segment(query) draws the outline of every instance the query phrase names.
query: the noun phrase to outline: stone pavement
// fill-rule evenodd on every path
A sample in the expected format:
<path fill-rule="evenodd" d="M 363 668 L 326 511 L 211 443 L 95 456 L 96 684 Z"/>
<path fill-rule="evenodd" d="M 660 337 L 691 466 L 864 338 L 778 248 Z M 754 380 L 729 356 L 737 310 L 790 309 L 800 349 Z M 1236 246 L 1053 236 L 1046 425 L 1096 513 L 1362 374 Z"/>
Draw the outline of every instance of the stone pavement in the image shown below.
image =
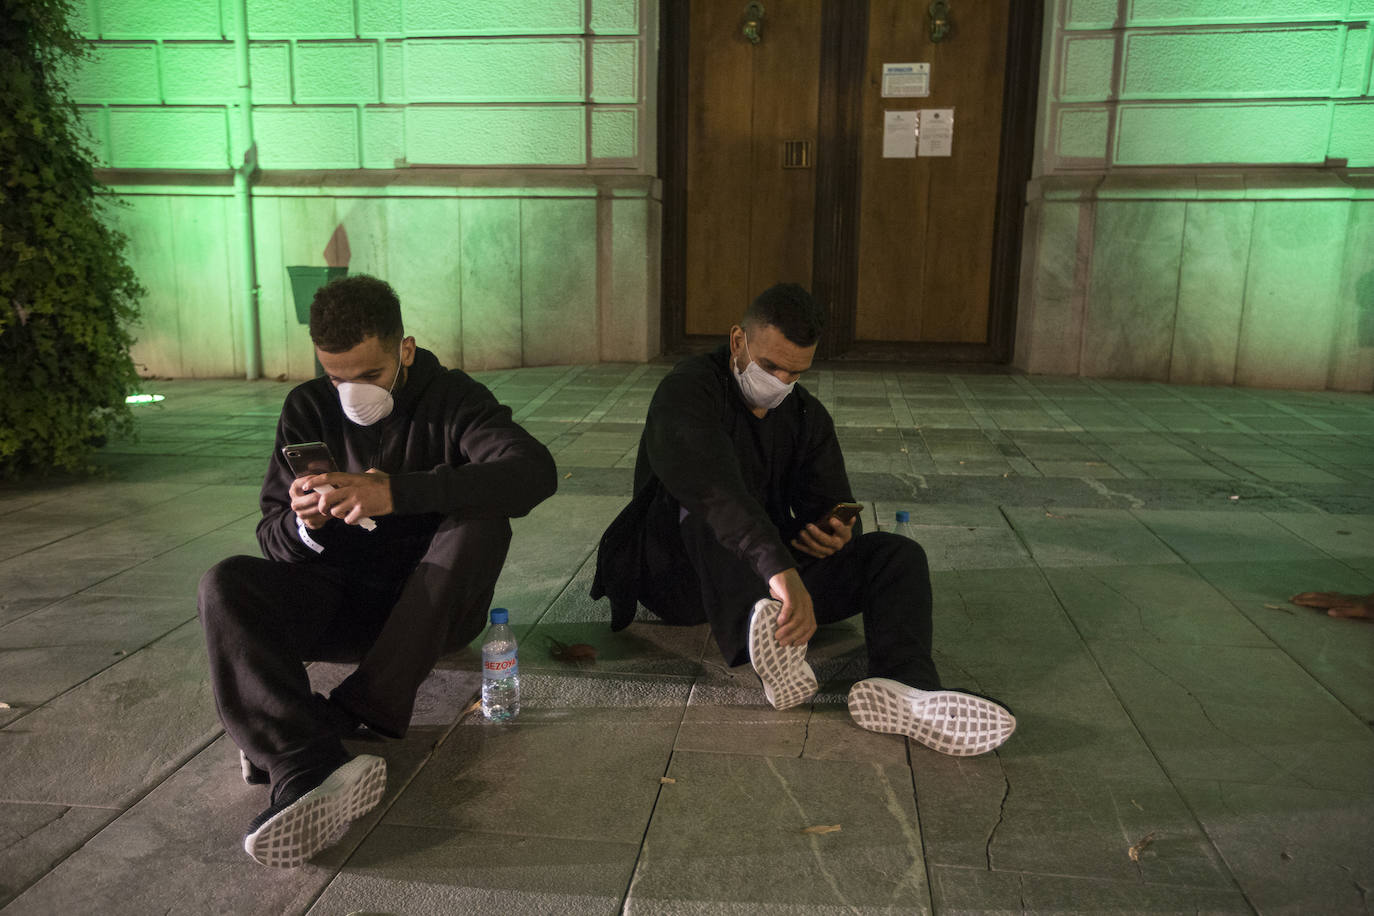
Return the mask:
<path fill-rule="evenodd" d="M 1374 624 L 1328 618 L 1285 602 L 1300 589 L 1374 590 L 1374 400 L 1365 395 L 1215 389 L 829 364 L 805 380 L 836 416 L 866 526 L 910 508 L 935 573 L 937 659 L 947 682 L 1003 698 L 1019 715 L 1019 732 L 997 753 L 959 760 L 853 726 L 843 703 L 848 684 L 863 673 L 860 630 L 845 624 L 821 631 L 810 652 L 823 685 L 812 704 L 780 713 L 767 706 L 749 668 L 727 669 L 704 628 L 669 628 L 647 619 L 612 635 L 607 607 L 586 597 L 597 536 L 627 498 L 643 412 L 665 365 L 536 368 L 479 375 L 556 454 L 561 491 L 521 521 L 498 592 L 521 637 L 525 708 L 517 723 L 491 726 L 468 708 L 479 687 L 475 653 L 452 655 L 428 681 L 407 739 L 357 747 L 385 755 L 391 772 L 386 800 L 339 844 L 297 871 L 266 871 L 241 852 L 241 829 L 264 804 L 264 789 L 244 787 L 212 707 L 194 598 L 200 573 L 227 554 L 255 552 L 256 495 L 286 383 L 188 380 L 148 383 L 166 401 L 138 408 L 140 436 L 102 449 L 99 476 L 0 487 L 0 894 L 6 914 L 241 913 L 246 914 L 1088 912 L 1366 913 L 1374 904 Z M 596 645 L 596 661 L 575 665 L 551 658 L 551 640 Z M 321 684 L 341 677 L 341 667 L 315 666 Z"/>

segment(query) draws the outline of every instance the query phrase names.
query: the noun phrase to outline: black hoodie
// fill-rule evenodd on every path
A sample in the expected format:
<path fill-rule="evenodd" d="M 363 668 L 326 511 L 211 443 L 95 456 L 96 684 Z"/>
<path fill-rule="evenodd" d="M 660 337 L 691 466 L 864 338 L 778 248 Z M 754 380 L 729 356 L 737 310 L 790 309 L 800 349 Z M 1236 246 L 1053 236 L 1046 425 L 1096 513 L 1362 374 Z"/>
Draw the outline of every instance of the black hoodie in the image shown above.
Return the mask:
<path fill-rule="evenodd" d="M 323 562 L 342 567 L 362 563 L 375 575 L 392 578 L 406 575 L 423 552 L 442 517 L 494 518 L 523 516 L 557 490 L 557 470 L 549 451 L 513 420 L 510 409 L 497 402 L 488 389 L 460 370 L 446 370 L 430 351 L 419 348 L 401 387 L 393 393 L 395 405 L 390 416 L 366 428 L 346 419 L 336 390 L 327 378 L 317 378 L 297 386 L 286 397 L 278 424 L 275 444 L 259 500 L 263 515 L 256 532 L 265 557 L 288 562 Z M 318 552 L 302 541 L 288 491 L 295 476 L 281 452 L 283 445 L 323 440 L 341 470 L 358 473 L 374 466 L 390 475 L 394 514 L 378 518 L 375 532 L 334 520 L 308 534 L 323 550 Z"/>

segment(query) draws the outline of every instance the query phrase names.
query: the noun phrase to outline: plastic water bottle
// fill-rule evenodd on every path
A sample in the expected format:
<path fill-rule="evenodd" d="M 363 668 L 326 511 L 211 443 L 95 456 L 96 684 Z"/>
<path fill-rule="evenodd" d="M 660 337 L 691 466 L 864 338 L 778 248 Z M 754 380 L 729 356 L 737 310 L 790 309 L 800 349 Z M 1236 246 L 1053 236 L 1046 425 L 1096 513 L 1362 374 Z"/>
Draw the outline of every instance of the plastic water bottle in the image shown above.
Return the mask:
<path fill-rule="evenodd" d="M 909 512 L 905 510 L 898 510 L 895 515 L 895 525 L 893 529 L 893 533 L 910 539 L 915 540 L 915 533 L 910 522 Z"/>
<path fill-rule="evenodd" d="M 520 687 L 516 640 L 508 624 L 509 616 L 506 608 L 493 608 L 490 613 L 491 626 L 482 645 L 483 674 L 481 708 L 486 719 L 496 721 L 509 720 L 518 715 L 520 704 Z"/>

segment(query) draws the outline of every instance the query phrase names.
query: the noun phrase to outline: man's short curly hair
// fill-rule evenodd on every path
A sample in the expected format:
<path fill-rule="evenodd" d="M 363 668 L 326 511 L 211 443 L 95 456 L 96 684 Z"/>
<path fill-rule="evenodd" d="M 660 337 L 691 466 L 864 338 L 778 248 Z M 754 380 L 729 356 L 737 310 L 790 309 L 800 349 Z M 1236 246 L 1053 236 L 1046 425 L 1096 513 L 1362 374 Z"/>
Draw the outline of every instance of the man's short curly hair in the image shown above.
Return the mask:
<path fill-rule="evenodd" d="M 747 309 L 742 322 L 744 326 L 774 326 L 793 344 L 800 347 L 809 347 L 817 342 L 826 322 L 825 314 L 808 291 L 799 285 L 792 283 L 784 283 L 773 286 L 761 293 Z"/>
<path fill-rule="evenodd" d="M 355 347 L 368 337 L 375 336 L 388 346 L 398 344 L 404 335 L 399 300 L 393 288 L 386 282 L 371 276 L 361 274 L 335 280 L 317 290 L 311 305 L 309 325 L 311 339 L 318 348 L 327 353 L 342 353 Z"/>

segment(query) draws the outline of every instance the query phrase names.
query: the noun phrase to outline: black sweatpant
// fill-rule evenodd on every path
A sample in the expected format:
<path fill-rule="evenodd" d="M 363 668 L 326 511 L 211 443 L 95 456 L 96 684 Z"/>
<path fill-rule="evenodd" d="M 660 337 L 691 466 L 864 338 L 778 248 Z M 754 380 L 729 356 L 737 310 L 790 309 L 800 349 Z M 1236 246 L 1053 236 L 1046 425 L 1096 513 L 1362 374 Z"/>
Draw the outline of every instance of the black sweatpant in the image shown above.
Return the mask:
<path fill-rule="evenodd" d="M 924 550 L 914 540 L 887 532 L 873 532 L 857 536 L 843 549 L 827 558 L 807 558 L 799 562 L 799 572 L 813 600 L 816 622 L 824 626 L 862 613 L 870 676 L 890 678 L 920 689 L 939 689 L 940 680 L 932 656 L 932 597 L 928 563 Z M 688 557 L 698 575 L 705 612 L 723 656 L 731 666 L 748 662 L 748 623 L 753 604 L 769 594 L 768 586 L 748 564 L 722 546 L 702 519 L 687 514 L 679 526 Z"/>
<path fill-rule="evenodd" d="M 206 638 L 212 688 L 224 730 L 254 765 L 269 772 L 274 786 L 294 775 L 341 758 L 339 711 L 311 691 L 304 664 L 309 661 L 357 661 L 359 667 L 332 692 L 333 704 L 382 733 L 398 737 L 406 733 L 418 688 L 442 653 L 464 646 L 480 633 L 512 535 L 508 519 L 448 520 L 441 522 L 420 561 L 406 579 L 390 582 L 369 577 L 365 569 L 336 567 L 325 563 L 291 563 L 246 556 L 230 557 L 209 570 L 200 582 L 199 611 Z"/>

